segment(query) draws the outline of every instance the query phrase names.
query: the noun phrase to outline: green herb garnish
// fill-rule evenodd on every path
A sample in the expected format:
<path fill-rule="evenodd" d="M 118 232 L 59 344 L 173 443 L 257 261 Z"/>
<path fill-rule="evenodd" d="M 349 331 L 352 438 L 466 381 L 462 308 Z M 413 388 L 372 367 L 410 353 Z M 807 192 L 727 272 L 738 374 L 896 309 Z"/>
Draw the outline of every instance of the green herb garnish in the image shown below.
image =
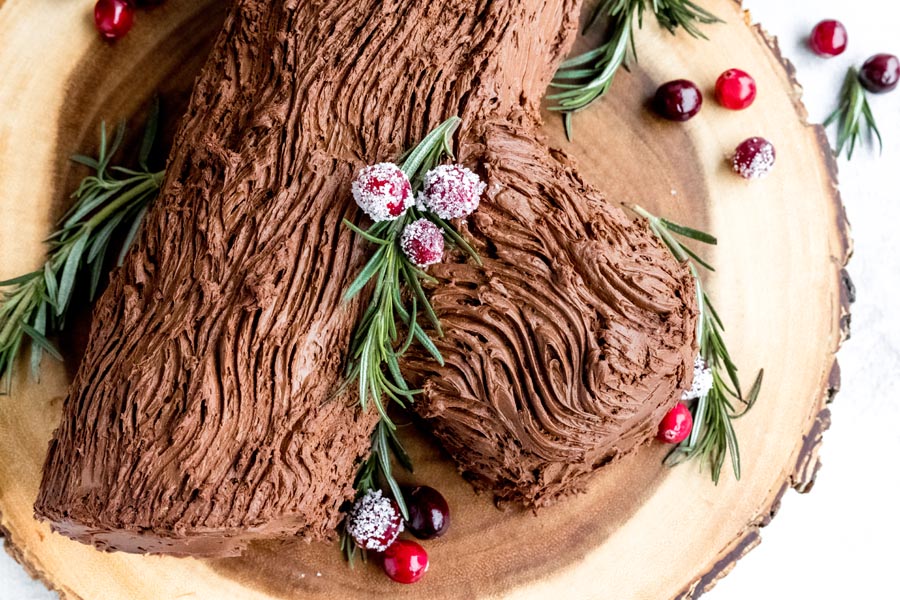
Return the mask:
<path fill-rule="evenodd" d="M 638 28 L 642 28 L 644 12 L 649 7 L 655 16 L 659 25 L 674 35 L 680 27 L 693 37 L 707 39 L 697 25 L 719 23 L 723 21 L 690 0 L 602 0 L 589 20 L 585 32 L 605 16 L 607 23 L 607 31 L 604 42 L 598 47 L 564 61 L 555 75 L 551 85 L 561 91 L 546 96 L 553 103 L 548 109 L 563 113 L 567 139 L 572 140 L 572 122 L 573 114 L 586 108 L 608 91 L 617 72 L 625 63 L 629 49 L 636 61 L 633 22 L 637 20 Z"/>
<path fill-rule="evenodd" d="M 408 511 L 391 468 L 391 453 L 410 471 L 412 466 L 396 435 L 396 426 L 387 414 L 387 403 L 391 401 L 405 409 L 422 390 L 411 389 L 400 371 L 400 359 L 414 342 L 418 342 L 440 365 L 444 364 L 443 358 L 426 330 L 418 322 L 419 315 L 424 314 L 436 334 L 443 337 L 441 325 L 423 288 L 422 282 L 437 283 L 435 279 L 408 260 L 400 248 L 399 239 L 406 225 L 420 218 L 428 218 L 441 228 L 447 238 L 480 264 L 479 256 L 453 227 L 432 213 L 411 208 L 398 220 L 377 222 L 364 231 L 346 219 L 343 223 L 364 239 L 376 246 L 375 252 L 345 293 L 344 300 L 350 300 L 372 283 L 374 291 L 351 338 L 345 390 L 355 381 L 363 411 L 372 402 L 381 418 L 373 434 L 371 454 L 358 471 L 355 483 L 358 497 L 378 487 L 379 479 L 391 490 L 404 518 L 408 518 Z M 421 188 L 423 176 L 446 156 L 452 157 L 451 139 L 461 120 L 454 116 L 432 130 L 414 149 L 405 155 L 401 169 L 408 176 L 415 194 Z M 341 547 L 351 564 L 359 549 L 342 529 Z M 407 334 L 401 336 L 403 326 Z"/>
<path fill-rule="evenodd" d="M 729 454 L 736 479 L 740 480 L 741 470 L 739 446 L 733 423 L 753 407 L 758 398 L 763 378 L 763 370 L 759 371 L 748 393 L 743 395 L 736 366 L 730 356 L 723 338 L 724 326 L 709 298 L 698 272 L 698 266 L 714 272 L 712 267 L 689 248 L 681 243 L 676 235 L 714 246 L 718 241 L 710 234 L 677 224 L 654 215 L 640 206 L 629 206 L 635 213 L 647 219 L 651 229 L 679 262 L 688 263 L 695 280 L 695 291 L 700 313 L 698 319 L 698 335 L 701 357 L 712 371 L 713 383 L 709 392 L 697 400 L 691 408 L 694 424 L 691 435 L 666 457 L 666 464 L 673 465 L 696 457 L 709 465 L 713 481 L 717 484 L 726 458 Z"/>
<path fill-rule="evenodd" d="M 866 92 L 860 81 L 856 68 L 850 67 L 845 78 L 840 95 L 839 105 L 823 123 L 826 128 L 836 121 L 838 125 L 837 147 L 834 154 L 839 156 L 846 148 L 847 160 L 851 159 L 857 143 L 862 141 L 873 145 L 876 139 L 880 150 L 883 146 L 881 135 L 878 129 L 867 98 Z"/>
<path fill-rule="evenodd" d="M 149 156 L 155 139 L 158 120 L 158 104 L 154 106 L 142 140 L 138 170 L 110 165 L 110 161 L 120 147 L 125 133 L 124 122 L 120 124 L 111 142 L 108 138 L 106 124 L 102 124 L 98 158 L 76 155 L 71 159 L 94 170 L 94 174 L 84 178 L 73 195 L 75 203 L 61 219 L 57 231 L 47 238 L 48 249 L 46 262 L 34 272 L 0 282 L 0 288 L 6 288 L 0 297 L 0 377 L 6 377 L 5 393 L 9 393 L 12 367 L 27 340 L 31 342 L 31 369 L 34 379 L 39 380 L 42 357 L 45 352 L 58 360 L 63 358 L 49 338 L 64 328 L 74 289 L 82 274 L 89 274 L 89 293 L 92 300 L 96 294 L 113 238 L 120 232 L 127 231 L 125 243 L 119 257 L 120 263 L 137 230 L 147 204 L 156 196 L 164 175 L 163 171 L 152 172 L 148 165 Z"/>

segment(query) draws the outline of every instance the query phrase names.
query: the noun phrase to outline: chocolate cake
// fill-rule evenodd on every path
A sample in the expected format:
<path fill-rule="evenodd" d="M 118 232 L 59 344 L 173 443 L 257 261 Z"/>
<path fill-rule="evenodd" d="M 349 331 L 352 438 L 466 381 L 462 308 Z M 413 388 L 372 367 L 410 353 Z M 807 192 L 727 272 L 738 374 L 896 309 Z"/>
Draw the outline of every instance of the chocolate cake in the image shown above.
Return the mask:
<path fill-rule="evenodd" d="M 460 257 L 430 271 L 442 282 L 429 291 L 448 336 L 439 342 L 447 366 L 415 354 L 402 367 L 427 390 L 415 410 L 470 479 L 502 498 L 540 507 L 581 488 L 590 473 L 652 437 L 659 419 L 691 381 L 696 317 L 690 276 L 644 228 L 585 184 L 564 154 L 547 148 L 540 136 L 539 104 L 553 72 L 572 41 L 581 3 L 574 0 L 315 1 L 237 0 L 196 87 L 172 152 L 161 194 L 148 213 L 137 240 L 97 305 L 88 349 L 65 402 L 62 422 L 51 443 L 35 511 L 59 532 L 102 549 L 196 555 L 233 555 L 253 539 L 295 536 L 314 541 L 332 536 L 378 416 L 362 412 L 350 393 L 336 397 L 351 333 L 366 298 L 344 303 L 341 296 L 371 250 L 340 223 L 344 217 L 364 223 L 350 196 L 350 182 L 363 165 L 394 159 L 449 115 L 460 115 L 459 159 L 482 175 L 489 187 L 478 212 L 460 227 L 485 260 L 480 268 Z"/>
<path fill-rule="evenodd" d="M 465 234 L 475 239 L 485 267 L 466 262 L 433 266 L 430 272 L 442 281 L 430 295 L 447 335 L 436 342 L 447 363 L 442 368 L 423 351 L 406 361 L 415 385 L 426 390 L 413 407 L 475 485 L 493 492 L 498 498 L 540 508 L 582 488 L 588 475 L 649 439 L 684 387 L 690 387 L 693 370 L 696 311 L 691 278 L 645 228 L 585 185 L 565 156 L 546 149 L 532 131 L 527 136 L 505 125 L 476 126 L 477 138 L 464 154 L 482 164 L 494 194 L 469 219 Z"/>

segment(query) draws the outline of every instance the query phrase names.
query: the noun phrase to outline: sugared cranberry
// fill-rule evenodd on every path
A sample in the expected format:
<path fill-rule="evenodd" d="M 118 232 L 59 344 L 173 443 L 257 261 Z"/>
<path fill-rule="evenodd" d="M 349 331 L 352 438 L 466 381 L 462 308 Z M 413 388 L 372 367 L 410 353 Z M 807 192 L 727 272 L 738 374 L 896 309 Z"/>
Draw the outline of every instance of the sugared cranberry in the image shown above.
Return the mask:
<path fill-rule="evenodd" d="M 693 372 L 692 385 L 690 389 L 683 392 L 681 400 L 693 400 L 706 396 L 713 386 L 714 380 L 712 370 L 704 359 L 698 354 L 695 358 Z"/>
<path fill-rule="evenodd" d="M 360 548 L 380 552 L 387 550 L 395 541 L 399 533 L 403 531 L 403 521 L 398 507 L 394 501 L 382 496 L 381 490 L 370 490 L 356 501 L 347 517 L 346 530 Z"/>
<path fill-rule="evenodd" d="M 743 70 L 733 68 L 722 73 L 716 81 L 716 97 L 719 103 L 726 108 L 734 110 L 741 110 L 750 106 L 756 97 L 757 89 L 755 79 Z"/>
<path fill-rule="evenodd" d="M 419 581 L 428 570 L 429 562 L 427 552 L 416 542 L 404 540 L 398 540 L 385 551 L 383 558 L 383 568 L 387 575 L 393 580 L 400 583 L 409 584 Z"/>
<path fill-rule="evenodd" d="M 444 250 L 444 239 L 442 229 L 427 219 L 422 218 L 415 221 L 405 227 L 401 237 L 400 245 L 404 253 L 413 264 L 419 267 L 426 267 L 441 261 Z"/>
<path fill-rule="evenodd" d="M 403 491 L 409 513 L 407 524 L 409 531 L 416 537 L 420 539 L 432 539 L 442 536 L 447 530 L 450 524 L 450 516 L 449 507 L 443 496 L 436 489 L 426 486 L 419 486 L 404 489 Z"/>
<path fill-rule="evenodd" d="M 760 137 L 753 137 L 745 140 L 737 146 L 732 161 L 733 170 L 746 179 L 753 179 L 762 177 L 768 174 L 775 164 L 776 153 L 773 145 L 765 139 Z"/>
<path fill-rule="evenodd" d="M 120 39 L 126 35 L 132 27 L 134 18 L 134 9 L 132 3 L 127 0 L 98 0 L 95 6 L 94 15 L 96 28 L 103 38 L 109 41 L 114 41 Z"/>
<path fill-rule="evenodd" d="M 460 165 L 441 165 L 427 172 L 424 178 L 421 200 L 425 207 L 443 219 L 450 219 L 466 217 L 478 208 L 481 196 L 487 186 L 476 173 Z"/>
<path fill-rule="evenodd" d="M 839 55 L 846 49 L 848 41 L 847 31 L 842 23 L 836 20 L 829 19 L 819 22 L 812 30 L 809 40 L 810 47 L 818 55 L 824 57 L 831 57 Z"/>
<path fill-rule="evenodd" d="M 393 220 L 401 216 L 414 202 L 410 181 L 400 168 L 392 163 L 381 163 L 363 168 L 351 186 L 351 191 L 356 202 L 365 213 L 375 222 Z"/>
<path fill-rule="evenodd" d="M 678 444 L 687 438 L 691 431 L 693 423 L 693 419 L 690 411 L 685 404 L 678 402 L 666 415 L 660 424 L 657 437 L 660 442 L 671 444 Z"/>
<path fill-rule="evenodd" d="M 654 100 L 655 110 L 664 118 L 675 121 L 686 121 L 698 113 L 702 105 L 702 94 L 697 86 L 689 80 L 681 79 L 665 83 L 657 89 Z"/>
<path fill-rule="evenodd" d="M 896 88 L 900 79 L 900 60 L 894 55 L 881 53 L 873 56 L 866 60 L 861 69 L 859 75 L 859 79 L 863 86 L 868 90 L 875 93 L 883 93 L 888 92 Z"/>

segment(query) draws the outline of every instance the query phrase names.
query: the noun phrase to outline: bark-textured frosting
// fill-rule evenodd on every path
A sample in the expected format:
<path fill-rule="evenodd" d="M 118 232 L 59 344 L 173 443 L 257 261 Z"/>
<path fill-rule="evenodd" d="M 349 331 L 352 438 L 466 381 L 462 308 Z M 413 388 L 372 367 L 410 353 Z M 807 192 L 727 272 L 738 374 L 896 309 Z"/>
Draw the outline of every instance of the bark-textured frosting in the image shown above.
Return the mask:
<path fill-rule="evenodd" d="M 171 156 L 161 196 L 146 216 L 140 236 L 97 306 L 88 350 L 65 403 L 63 418 L 49 451 L 35 513 L 66 535 L 105 549 L 199 555 L 236 554 L 252 539 L 296 536 L 321 540 L 333 531 L 376 418 L 343 399 L 332 399 L 361 303 L 340 301 L 343 291 L 370 251 L 340 224 L 343 216 L 360 218 L 349 193 L 351 179 L 362 165 L 392 159 L 452 113 L 464 116 L 461 157 L 486 177 L 491 190 L 466 228 L 487 261 L 483 270 L 459 260 L 434 271 L 449 283 L 434 290 L 435 305 L 450 333 L 441 343 L 448 363 L 444 370 L 413 356 L 408 371 L 428 389 L 419 412 L 467 473 L 504 497 L 541 505 L 580 486 L 584 475 L 651 436 L 655 423 L 690 377 L 694 316 L 688 275 L 649 234 L 583 183 L 563 155 L 547 150 L 537 137 L 539 100 L 572 35 L 580 4 L 575 0 L 446 0 L 435 2 L 404 0 L 237 0 L 198 83 Z"/>
<path fill-rule="evenodd" d="M 584 185 L 565 156 L 549 151 L 530 135 L 503 124 L 477 128 L 481 142 L 468 148 L 478 154 L 492 194 L 463 228 L 483 256 L 483 269 L 461 259 L 431 270 L 443 282 L 432 291 L 432 301 L 448 335 L 437 343 L 447 363 L 442 368 L 422 352 L 407 362 L 426 392 L 414 408 L 477 487 L 493 491 L 498 498 L 540 508 L 582 488 L 588 475 L 651 438 L 663 416 L 692 377 L 696 317 L 691 278 L 645 228 Z"/>

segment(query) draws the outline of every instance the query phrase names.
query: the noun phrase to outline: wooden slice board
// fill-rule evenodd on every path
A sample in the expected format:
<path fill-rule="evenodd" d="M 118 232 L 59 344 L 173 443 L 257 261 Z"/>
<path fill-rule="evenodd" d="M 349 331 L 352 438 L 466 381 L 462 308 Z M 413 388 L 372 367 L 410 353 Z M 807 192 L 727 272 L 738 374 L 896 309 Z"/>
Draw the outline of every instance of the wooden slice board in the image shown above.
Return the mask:
<path fill-rule="evenodd" d="M 838 388 L 839 373 L 834 355 L 846 335 L 851 290 L 843 268 L 851 252 L 847 224 L 836 187 L 834 162 L 821 128 L 807 125 L 792 67 L 783 60 L 776 46 L 732 0 L 708 0 L 702 3 L 728 23 L 706 28 L 710 42 L 665 34 L 650 21 L 636 38 L 641 63 L 618 77 L 609 97 L 575 118 L 576 143 L 566 144 L 557 117 L 548 114 L 547 133 L 554 145 L 572 153 L 591 182 L 617 200 L 639 203 L 674 220 L 713 232 L 721 242 L 708 256 L 720 269 L 709 281 L 734 354 L 748 384 L 754 368 L 765 367 L 766 380 L 759 406 L 737 424 L 745 471 L 739 483 L 727 473 L 717 488 L 695 463 L 669 470 L 660 465 L 665 449 L 655 444 L 602 471 L 586 494 L 539 513 L 498 511 L 486 495 L 479 496 L 458 476 L 451 462 L 423 439 L 414 442 L 415 480 L 442 489 L 453 508 L 453 525 L 447 537 L 427 544 L 433 567 L 421 584 L 405 587 L 390 583 L 373 564 L 348 570 L 334 544 L 258 543 L 239 559 L 197 560 L 101 553 L 50 532 L 31 515 L 43 461 L 70 375 L 62 365 L 46 362 L 40 384 L 32 382 L 23 363 L 14 375 L 11 396 L 0 398 L 0 521 L 9 552 L 65 599 L 222 599 L 402 597 L 455 598 L 697 598 L 757 542 L 788 487 L 808 491 L 818 468 L 817 449 L 830 417 L 826 405 Z M 136 28 L 114 48 L 99 41 L 91 25 L 92 0 L 0 0 L 0 279 L 39 266 L 44 250 L 41 242 L 65 208 L 68 195 L 84 172 L 65 160 L 71 152 L 94 150 L 100 119 L 115 120 L 138 113 L 158 88 L 173 125 L 225 11 L 216 0 L 177 0 L 138 16 Z M 686 76 L 702 86 L 708 100 L 699 116 L 685 124 L 664 123 L 644 107 L 659 82 Z M 732 174 L 724 158 L 744 137 L 766 136 L 777 146 L 778 163 L 769 178 L 748 183 Z M 711 89 L 718 74 L 729 67 L 741 67 L 756 76 L 760 92 L 755 104 L 744 112 L 729 112 L 715 105 Z M 77 363 L 78 342 L 62 340 L 71 367 Z"/>

